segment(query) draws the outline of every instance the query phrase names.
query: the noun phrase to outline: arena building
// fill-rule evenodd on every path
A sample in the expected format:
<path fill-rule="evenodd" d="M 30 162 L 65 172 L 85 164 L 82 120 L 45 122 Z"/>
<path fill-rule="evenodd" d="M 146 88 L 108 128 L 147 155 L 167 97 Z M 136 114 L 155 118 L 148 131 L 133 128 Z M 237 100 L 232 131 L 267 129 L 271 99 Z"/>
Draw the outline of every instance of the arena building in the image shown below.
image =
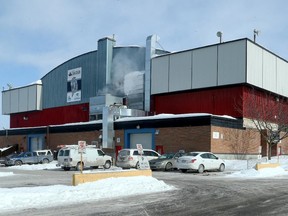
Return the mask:
<path fill-rule="evenodd" d="M 84 140 L 89 144 L 94 144 L 103 148 L 108 153 L 115 157 L 118 151 L 123 148 L 135 148 L 135 144 L 140 143 L 146 148 L 151 148 L 163 153 L 181 150 L 190 151 L 211 151 L 224 157 L 255 157 L 259 155 L 267 156 L 267 145 L 257 130 L 250 125 L 249 119 L 253 117 L 249 109 L 255 93 L 260 98 L 268 94 L 272 95 L 270 103 L 274 103 L 279 97 L 288 99 L 288 88 L 284 81 L 288 78 L 288 62 L 261 46 L 246 38 L 172 53 L 165 50 L 156 48 L 158 37 L 151 34 L 146 41 L 146 47 L 134 46 L 117 47 L 114 39 L 109 37 L 98 40 L 98 50 L 81 55 L 69 60 L 58 66 L 35 83 L 27 86 L 2 91 L 2 113 L 10 116 L 10 129 L 0 131 L 0 147 L 14 144 L 18 144 L 21 150 L 32 150 L 50 148 L 55 151 L 59 146 L 76 143 L 80 140 Z M 285 154 L 288 150 L 287 140 L 283 140 L 277 146 L 281 148 L 281 153 Z M 272 152 L 276 154 L 276 145 Z M 235 104 L 241 104 L 236 109 Z"/>

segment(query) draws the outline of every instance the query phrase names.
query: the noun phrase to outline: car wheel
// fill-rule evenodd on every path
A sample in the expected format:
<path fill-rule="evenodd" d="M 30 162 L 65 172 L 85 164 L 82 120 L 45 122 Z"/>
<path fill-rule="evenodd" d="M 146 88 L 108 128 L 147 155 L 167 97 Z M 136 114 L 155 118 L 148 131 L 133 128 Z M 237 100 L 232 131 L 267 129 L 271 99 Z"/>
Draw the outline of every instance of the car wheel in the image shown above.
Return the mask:
<path fill-rule="evenodd" d="M 202 165 L 199 165 L 198 169 L 198 173 L 203 173 L 204 171 L 204 165 L 200 164 Z"/>
<path fill-rule="evenodd" d="M 136 167 L 136 169 L 140 169 L 140 165 L 139 162 L 137 162 Z"/>
<path fill-rule="evenodd" d="M 109 169 L 111 166 L 111 162 L 110 161 L 106 161 L 104 165 L 105 170 L 106 169 Z"/>
<path fill-rule="evenodd" d="M 81 167 L 83 171 L 84 164 L 82 163 L 81 165 L 81 162 L 78 162 L 76 166 L 76 170 L 79 171 L 81 170 Z"/>
<path fill-rule="evenodd" d="M 65 171 L 69 171 L 70 169 L 70 167 L 65 167 L 63 168 Z"/>
<path fill-rule="evenodd" d="M 172 163 L 168 162 L 165 167 L 165 171 L 171 171 L 172 169 Z"/>
<path fill-rule="evenodd" d="M 42 163 L 45 164 L 49 163 L 49 160 L 46 158 L 42 160 Z"/>
<path fill-rule="evenodd" d="M 15 160 L 15 165 L 18 166 L 22 165 L 22 161 L 18 160 L 16 162 Z"/>
<path fill-rule="evenodd" d="M 222 163 L 219 168 L 219 171 L 222 172 L 225 170 L 225 165 Z"/>
<path fill-rule="evenodd" d="M 182 174 L 183 173 L 186 173 L 187 171 L 187 169 L 181 169 Z"/>

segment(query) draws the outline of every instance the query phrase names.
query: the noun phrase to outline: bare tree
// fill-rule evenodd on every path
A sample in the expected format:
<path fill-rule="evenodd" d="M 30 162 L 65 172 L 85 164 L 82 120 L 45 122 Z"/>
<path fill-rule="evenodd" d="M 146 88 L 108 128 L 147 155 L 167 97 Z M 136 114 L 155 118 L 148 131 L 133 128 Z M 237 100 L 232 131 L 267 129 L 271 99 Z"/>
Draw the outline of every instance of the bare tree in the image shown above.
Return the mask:
<path fill-rule="evenodd" d="M 245 91 L 241 99 L 241 103 L 236 106 L 237 111 L 242 113 L 243 117 L 250 119 L 254 126 L 260 132 L 262 140 L 263 138 L 267 144 L 268 148 L 268 158 L 270 161 L 271 157 L 272 147 L 278 144 L 280 140 L 282 140 L 288 137 L 288 102 L 287 98 L 280 95 L 265 92 L 259 90 L 255 90 L 255 88 L 252 88 L 246 91 Z"/>
<path fill-rule="evenodd" d="M 236 159 L 238 159 L 243 160 L 247 154 L 251 149 L 251 142 L 252 144 L 255 138 L 254 133 L 254 131 L 250 130 L 230 130 L 227 129 L 226 133 L 225 140 L 229 142 L 229 147 L 232 153 L 235 154 Z"/>

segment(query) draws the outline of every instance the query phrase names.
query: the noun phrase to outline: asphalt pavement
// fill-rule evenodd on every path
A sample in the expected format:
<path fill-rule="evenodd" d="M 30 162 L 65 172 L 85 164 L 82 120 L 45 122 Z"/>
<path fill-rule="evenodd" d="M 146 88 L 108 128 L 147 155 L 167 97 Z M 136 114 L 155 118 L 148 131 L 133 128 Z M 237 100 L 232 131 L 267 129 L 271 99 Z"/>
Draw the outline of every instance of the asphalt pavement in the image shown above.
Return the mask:
<path fill-rule="evenodd" d="M 287 183 L 288 177 L 258 178 L 227 178 L 226 173 L 208 172 L 201 174 L 196 173 L 166 172 L 156 171 L 152 173 L 154 177 L 176 187 L 178 189 L 165 192 L 103 200 L 95 202 L 83 203 L 71 205 L 68 203 L 64 206 L 47 208 L 27 209 L 20 212 L 16 212 L 4 215 L 8 216 L 17 215 L 41 216 L 68 215 L 93 215 L 114 216 L 118 215 L 133 216 L 155 216 L 162 215 L 169 216 L 212 215 L 231 216 L 235 215 L 248 216 L 277 215 L 281 216 L 288 215 L 288 185 Z M 18 176 L 5 177 L 6 181 L 0 181 L 0 187 L 11 188 L 16 187 L 39 186 L 60 184 L 71 185 L 74 171 L 63 171 L 59 170 L 41 170 L 37 171 L 17 170 L 12 170 L 15 174 L 23 174 Z M 4 171 L 5 167 L 0 167 L 0 172 Z M 25 173 L 25 178 L 22 177 Z M 12 171 L 7 169 L 5 171 Z"/>

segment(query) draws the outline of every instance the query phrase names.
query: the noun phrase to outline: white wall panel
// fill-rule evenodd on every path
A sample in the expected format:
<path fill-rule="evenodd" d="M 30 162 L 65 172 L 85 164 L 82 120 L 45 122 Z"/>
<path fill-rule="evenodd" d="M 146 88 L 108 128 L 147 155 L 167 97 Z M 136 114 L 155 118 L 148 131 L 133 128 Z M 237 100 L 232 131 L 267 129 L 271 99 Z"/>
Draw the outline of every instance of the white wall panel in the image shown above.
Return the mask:
<path fill-rule="evenodd" d="M 42 108 L 42 85 L 30 85 L 30 86 L 14 89 L 8 90 L 2 93 L 3 100 L 2 105 L 2 112 L 3 114 L 7 114 L 23 112 L 37 110 L 41 110 Z"/>
<path fill-rule="evenodd" d="M 169 62 L 169 56 L 164 56 L 160 58 L 156 58 L 152 60 L 152 64 L 151 85 L 151 94 L 154 94 L 168 92 L 168 82 Z"/>
<path fill-rule="evenodd" d="M 263 49 L 249 41 L 247 41 L 247 83 L 249 83 L 258 87 L 263 87 Z"/>
<path fill-rule="evenodd" d="M 42 110 L 42 104 L 43 104 L 42 102 L 43 98 L 42 89 L 42 85 L 38 85 L 36 86 L 37 90 L 37 94 L 36 109 L 38 110 Z"/>
<path fill-rule="evenodd" d="M 177 91 L 182 90 L 191 89 L 191 75 L 192 77 L 191 68 L 191 64 L 192 56 L 191 58 L 192 52 L 190 51 L 186 52 L 183 52 L 175 54 L 170 56 L 170 60 L 169 81 L 169 92 Z"/>
<path fill-rule="evenodd" d="M 193 51 L 192 70 L 192 87 L 193 89 L 198 88 L 209 87 L 218 85 L 217 84 L 217 46 L 213 46 L 211 47 L 204 48 L 202 49 L 198 49 Z"/>
<path fill-rule="evenodd" d="M 224 85 L 231 84 L 242 83 L 246 81 L 246 40 L 241 40 L 232 43 L 222 44 L 218 46 L 218 85 Z"/>
<path fill-rule="evenodd" d="M 273 92 L 276 92 L 276 83 L 277 85 L 276 78 L 276 56 L 272 54 L 265 50 L 263 50 L 263 88 Z"/>
<path fill-rule="evenodd" d="M 281 95 L 286 95 L 284 96 L 288 97 L 288 87 L 287 83 L 288 77 L 288 63 L 283 60 L 279 58 L 278 57 L 276 61 L 277 69 L 277 85 L 276 83 L 277 92 Z"/>

